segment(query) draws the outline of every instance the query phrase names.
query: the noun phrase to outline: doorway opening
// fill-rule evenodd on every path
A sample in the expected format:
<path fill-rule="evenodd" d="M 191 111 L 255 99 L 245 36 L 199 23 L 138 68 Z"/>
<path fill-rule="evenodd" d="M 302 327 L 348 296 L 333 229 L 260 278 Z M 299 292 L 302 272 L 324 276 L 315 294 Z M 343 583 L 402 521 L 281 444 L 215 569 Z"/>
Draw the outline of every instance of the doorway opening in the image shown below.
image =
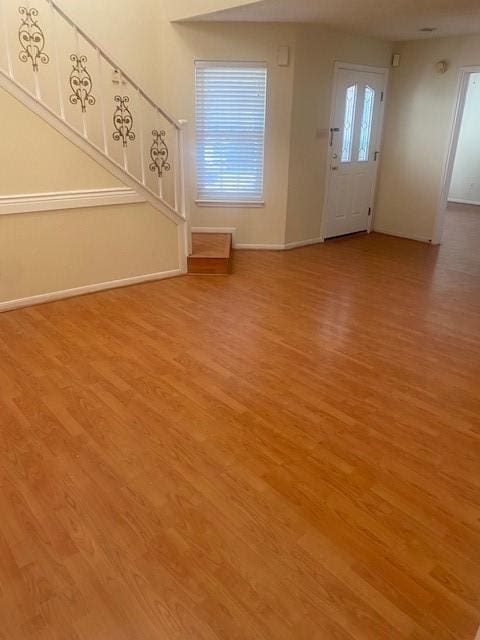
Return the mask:
<path fill-rule="evenodd" d="M 373 217 L 373 208 L 383 121 L 388 69 L 341 63 L 337 63 L 335 69 L 335 80 L 333 92 L 327 166 L 326 194 L 323 214 L 322 237 L 326 239 L 370 231 Z"/>
<path fill-rule="evenodd" d="M 444 181 L 434 238 L 435 244 L 447 244 L 451 247 L 463 247 L 465 251 L 473 243 L 471 250 L 476 252 L 480 247 L 480 76 L 480 66 L 463 68 L 461 74 L 450 145 L 444 176 Z"/>

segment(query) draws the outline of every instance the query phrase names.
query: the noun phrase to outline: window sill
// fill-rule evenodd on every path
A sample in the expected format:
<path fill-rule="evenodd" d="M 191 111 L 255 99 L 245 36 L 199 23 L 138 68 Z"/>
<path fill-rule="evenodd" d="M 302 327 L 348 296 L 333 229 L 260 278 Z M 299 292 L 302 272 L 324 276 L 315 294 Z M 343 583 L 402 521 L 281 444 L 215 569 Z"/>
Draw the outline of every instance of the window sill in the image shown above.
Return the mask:
<path fill-rule="evenodd" d="M 198 207 L 202 207 L 231 208 L 261 208 L 265 206 L 265 202 L 263 201 L 254 202 L 244 201 L 216 201 L 196 200 L 195 203 Z"/>

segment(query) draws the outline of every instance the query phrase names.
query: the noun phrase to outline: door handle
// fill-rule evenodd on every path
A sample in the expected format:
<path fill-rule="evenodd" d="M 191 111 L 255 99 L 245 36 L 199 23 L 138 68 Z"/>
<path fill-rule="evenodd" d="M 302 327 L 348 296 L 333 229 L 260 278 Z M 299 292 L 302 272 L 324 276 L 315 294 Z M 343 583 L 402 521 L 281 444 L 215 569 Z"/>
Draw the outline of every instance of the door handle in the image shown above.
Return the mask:
<path fill-rule="evenodd" d="M 330 128 L 330 142 L 329 147 L 333 146 L 334 133 L 339 132 L 340 130 L 340 128 L 336 127 L 334 128 Z"/>
<path fill-rule="evenodd" d="M 331 166 L 331 170 L 334 171 L 336 171 L 340 168 L 337 166 Z"/>

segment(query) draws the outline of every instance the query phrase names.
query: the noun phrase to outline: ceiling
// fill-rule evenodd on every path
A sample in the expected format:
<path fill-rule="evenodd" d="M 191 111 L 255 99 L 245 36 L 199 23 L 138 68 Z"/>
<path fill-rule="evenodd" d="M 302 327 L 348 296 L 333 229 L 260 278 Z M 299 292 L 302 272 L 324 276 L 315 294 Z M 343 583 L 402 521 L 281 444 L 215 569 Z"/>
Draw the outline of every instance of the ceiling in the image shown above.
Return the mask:
<path fill-rule="evenodd" d="M 319 23 L 353 33 L 358 33 L 395 41 L 429 37 L 438 37 L 474 33 L 480 33 L 480 0 L 262 0 L 262 1 L 201 16 L 198 20 L 219 21 L 243 21 L 262 22 L 266 21 Z M 436 31 L 429 33 L 418 31 L 425 27 L 435 27 Z"/>

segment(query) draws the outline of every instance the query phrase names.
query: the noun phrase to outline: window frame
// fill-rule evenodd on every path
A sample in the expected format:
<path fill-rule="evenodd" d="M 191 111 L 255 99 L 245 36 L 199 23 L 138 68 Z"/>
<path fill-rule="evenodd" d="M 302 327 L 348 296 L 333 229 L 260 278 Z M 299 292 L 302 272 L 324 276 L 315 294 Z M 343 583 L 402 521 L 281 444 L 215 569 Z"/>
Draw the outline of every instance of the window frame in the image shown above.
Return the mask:
<path fill-rule="evenodd" d="M 267 124 L 269 93 L 269 69 L 267 61 L 231 60 L 195 60 L 194 67 L 194 102 L 195 124 L 195 183 L 196 193 L 195 204 L 200 207 L 227 208 L 261 208 L 265 206 L 266 151 L 267 141 Z M 238 200 L 226 199 L 205 199 L 199 198 L 197 139 L 197 68 L 211 68 L 213 67 L 222 68 L 261 68 L 265 70 L 265 92 L 264 115 L 263 145 L 262 152 L 262 192 L 261 197 L 257 200 L 251 200 L 239 198 Z"/>

